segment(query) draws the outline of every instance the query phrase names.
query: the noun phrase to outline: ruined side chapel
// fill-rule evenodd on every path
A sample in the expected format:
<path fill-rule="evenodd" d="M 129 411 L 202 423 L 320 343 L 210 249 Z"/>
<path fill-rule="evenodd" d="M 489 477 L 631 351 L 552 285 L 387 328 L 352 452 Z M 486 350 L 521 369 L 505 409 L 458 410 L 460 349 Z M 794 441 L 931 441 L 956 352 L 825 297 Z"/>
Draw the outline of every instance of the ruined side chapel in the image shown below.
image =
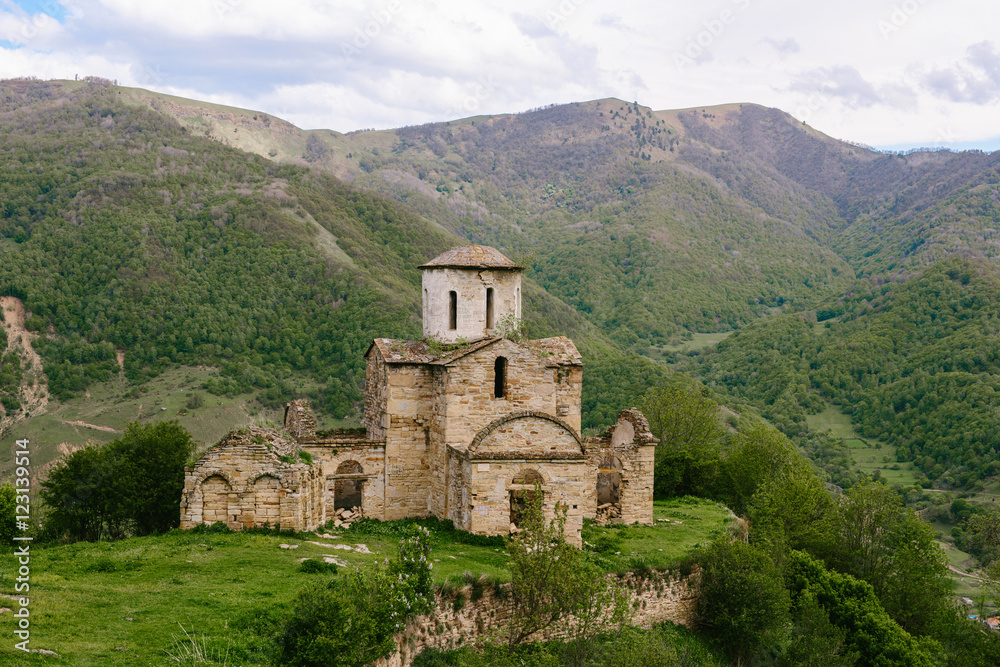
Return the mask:
<path fill-rule="evenodd" d="M 285 428 L 295 450 L 279 455 L 263 436 L 225 437 L 187 470 L 181 509 L 181 527 L 222 520 L 234 528 L 267 523 L 300 530 L 316 529 L 343 507 L 380 520 L 432 515 L 453 521 L 457 528 L 483 534 L 505 534 L 517 529 L 524 507 L 539 492 L 547 517 L 565 509 L 567 539 L 580 547 L 583 518 L 651 525 L 655 440 L 642 413 L 626 409 L 602 436 L 581 439 L 582 360 L 576 347 L 566 336 L 524 341 L 513 335 L 521 316 L 521 268 L 494 248 L 474 245 L 450 249 L 422 266 L 423 341 L 374 339 L 366 354 L 363 429 L 317 432 L 307 401 L 294 401 L 286 407 Z M 265 491 L 268 505 L 260 506 L 258 486 Z"/>

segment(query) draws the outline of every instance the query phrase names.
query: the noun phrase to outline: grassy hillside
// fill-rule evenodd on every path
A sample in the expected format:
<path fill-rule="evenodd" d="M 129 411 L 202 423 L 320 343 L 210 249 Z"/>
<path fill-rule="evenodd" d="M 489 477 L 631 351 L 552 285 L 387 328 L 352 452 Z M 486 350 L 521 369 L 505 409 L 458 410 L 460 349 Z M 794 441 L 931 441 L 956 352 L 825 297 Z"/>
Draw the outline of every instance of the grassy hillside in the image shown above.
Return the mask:
<path fill-rule="evenodd" d="M 886 442 L 890 447 L 880 453 L 901 464 L 911 461 L 929 480 L 947 487 L 971 488 L 1000 472 L 1000 419 L 1000 344 L 1000 271 L 991 263 L 954 258 L 939 263 L 907 281 L 869 285 L 859 283 L 855 289 L 811 312 L 813 321 L 801 314 L 777 316 L 744 328 L 698 358 L 697 369 L 710 383 L 758 407 L 788 433 L 805 437 L 809 414 L 821 414 L 829 399 L 849 414 L 861 436 Z"/>
<path fill-rule="evenodd" d="M 299 588 L 326 580 L 330 575 L 301 573 L 300 560 L 330 557 L 349 567 L 396 554 L 399 537 L 389 523 L 368 532 L 341 531 L 292 537 L 264 534 L 175 531 L 159 537 L 133 538 L 114 543 L 78 544 L 32 548 L 32 647 L 56 651 L 62 658 L 21 654 L 8 642 L 0 647 L 0 662 L 13 666 L 49 664 L 94 665 L 167 665 L 182 650 L 189 634 L 212 654 L 218 664 L 241 665 L 267 664 L 274 622 L 282 617 Z M 708 500 L 684 499 L 656 503 L 654 511 L 658 526 L 614 529 L 586 527 L 584 537 L 602 545 L 605 553 L 592 552 L 592 558 L 610 572 L 640 561 L 653 566 L 674 564 L 699 544 L 707 544 L 732 521 L 728 509 Z M 432 528 L 431 541 L 435 584 L 459 581 L 465 571 L 502 581 L 510 577 L 501 548 L 463 544 Z M 0 580 L 0 594 L 14 594 L 11 572 L 3 571 Z M 0 631 L 12 637 L 12 615 L 0 615 Z"/>

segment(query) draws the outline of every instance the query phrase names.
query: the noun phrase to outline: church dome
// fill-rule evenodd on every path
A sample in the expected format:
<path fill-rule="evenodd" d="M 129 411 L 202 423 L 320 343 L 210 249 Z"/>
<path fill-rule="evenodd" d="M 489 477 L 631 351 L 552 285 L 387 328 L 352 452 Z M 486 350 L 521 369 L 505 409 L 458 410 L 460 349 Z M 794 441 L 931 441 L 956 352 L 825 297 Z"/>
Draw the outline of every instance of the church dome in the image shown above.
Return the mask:
<path fill-rule="evenodd" d="M 430 268 L 490 269 L 511 270 L 523 271 L 523 267 L 518 265 L 494 248 L 480 245 L 470 245 L 451 248 L 428 262 L 420 266 L 421 269 Z"/>

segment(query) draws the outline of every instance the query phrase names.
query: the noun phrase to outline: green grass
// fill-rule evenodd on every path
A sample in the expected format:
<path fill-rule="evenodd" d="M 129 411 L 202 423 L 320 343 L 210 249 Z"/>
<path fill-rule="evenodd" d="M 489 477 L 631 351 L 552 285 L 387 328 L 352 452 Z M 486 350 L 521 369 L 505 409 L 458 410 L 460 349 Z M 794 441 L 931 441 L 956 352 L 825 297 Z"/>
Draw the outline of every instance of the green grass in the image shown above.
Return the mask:
<path fill-rule="evenodd" d="M 819 432 L 830 431 L 830 435 L 836 438 L 857 438 L 850 416 L 844 413 L 834 405 L 828 405 L 826 409 L 820 413 L 806 416 L 807 424 L 812 431 Z"/>
<path fill-rule="evenodd" d="M 167 665 L 170 652 L 192 641 L 221 656 L 228 650 L 230 665 L 265 664 L 271 622 L 280 617 L 300 588 L 330 575 L 301 573 L 300 559 L 333 555 L 351 567 L 394 555 L 406 522 L 377 523 L 368 531 L 344 530 L 289 536 L 262 534 L 174 531 L 169 534 L 107 543 L 31 547 L 31 648 L 55 650 L 62 659 L 20 653 L 9 640 L 0 644 L 0 665 Z M 695 498 L 655 502 L 654 513 L 658 523 L 653 527 L 584 528 L 588 542 L 610 534 L 619 540 L 621 555 L 592 556 L 609 571 L 625 570 L 636 558 L 653 567 L 673 565 L 694 547 L 706 543 L 726 528 L 732 516 L 727 509 L 716 503 Z M 433 569 L 435 584 L 462 577 L 465 571 L 507 579 L 507 557 L 501 547 L 461 544 L 461 534 L 446 532 L 430 520 Z M 0 594 L 14 594 L 13 569 L 5 566 L 0 572 Z M 13 638 L 14 621 L 10 613 L 0 614 L 0 635 Z M 363 544 L 369 553 L 330 547 Z M 6 565 L 12 557 L 9 553 L 0 555 Z M 296 546 L 293 550 L 280 548 L 280 543 Z M 0 598 L 5 607 L 17 604 Z"/>
<path fill-rule="evenodd" d="M 863 438 L 856 432 L 849 416 L 833 405 L 828 405 L 823 412 L 813 415 L 807 415 L 806 420 L 810 430 L 819 433 L 826 431 L 833 437 L 842 439 L 845 445 L 849 448 L 855 469 L 870 477 L 877 469 L 880 476 L 891 484 L 912 485 L 917 482 L 917 472 L 912 462 L 896 463 L 896 447 L 874 439 Z"/>
<path fill-rule="evenodd" d="M 733 518 L 732 512 L 722 504 L 708 500 L 690 497 L 654 502 L 654 526 L 598 526 L 590 521 L 584 523 L 583 538 L 589 550 L 600 555 L 595 559 L 606 571 L 617 571 L 629 569 L 640 562 L 652 568 L 661 569 L 672 568 L 694 549 L 707 544 L 727 529 Z"/>
<path fill-rule="evenodd" d="M 730 336 L 734 332 L 730 331 L 728 332 L 706 333 L 691 333 L 690 339 L 658 346 L 651 346 L 647 352 L 647 356 L 655 360 L 661 360 L 671 353 L 676 353 L 685 354 L 692 351 L 698 351 L 717 344 Z"/>

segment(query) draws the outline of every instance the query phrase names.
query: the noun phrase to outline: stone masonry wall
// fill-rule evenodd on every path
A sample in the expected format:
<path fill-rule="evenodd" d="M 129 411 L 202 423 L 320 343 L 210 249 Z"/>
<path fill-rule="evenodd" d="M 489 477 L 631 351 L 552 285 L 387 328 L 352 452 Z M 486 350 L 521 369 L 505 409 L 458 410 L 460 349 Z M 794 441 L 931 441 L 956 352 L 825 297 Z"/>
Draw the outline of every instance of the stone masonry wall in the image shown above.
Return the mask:
<path fill-rule="evenodd" d="M 435 463 L 431 461 L 429 447 L 433 394 L 432 367 L 424 365 L 387 365 L 387 407 L 388 417 L 385 452 L 385 518 L 389 520 L 431 514 L 430 502 L 432 469 Z"/>
<path fill-rule="evenodd" d="M 505 535 L 510 533 L 511 519 L 511 492 L 536 490 L 534 483 L 518 484 L 513 482 L 527 471 L 537 472 L 542 478 L 543 512 L 547 520 L 554 518 L 558 507 L 566 509 L 567 519 L 564 529 L 567 542 L 581 549 L 584 509 L 593 487 L 593 482 L 589 479 L 591 470 L 585 459 L 561 461 L 515 460 L 468 462 L 465 477 L 468 496 L 461 518 L 461 527 L 475 533 L 490 535 Z"/>
<path fill-rule="evenodd" d="M 350 462 L 355 462 L 361 467 L 364 477 L 362 491 L 362 511 L 364 516 L 381 520 L 385 520 L 385 473 L 384 469 L 385 455 L 385 442 L 330 438 L 303 442 L 302 447 L 311 454 L 321 466 L 324 483 L 321 491 L 330 515 L 335 505 L 334 493 L 336 480 L 342 471 L 349 467 Z"/>
<path fill-rule="evenodd" d="M 397 652 L 390 658 L 373 663 L 377 667 L 409 667 L 420 652 L 428 648 L 447 650 L 484 641 L 504 641 L 504 631 L 513 615 L 509 601 L 501 598 L 488 588 L 478 601 L 469 600 L 470 591 L 468 585 L 462 592 L 468 601 L 456 612 L 453 598 L 437 594 L 437 610 L 431 615 L 414 618 L 402 633 L 396 636 Z M 641 578 L 630 574 L 621 580 L 632 596 L 632 625 L 648 628 L 660 623 L 669 622 L 690 627 L 694 619 L 694 591 L 690 580 L 668 575 L 655 574 L 649 578 Z M 567 637 L 568 622 L 563 622 L 552 629 L 531 639 L 537 642 Z"/>
<path fill-rule="evenodd" d="M 472 341 L 488 336 L 491 330 L 487 328 L 486 289 L 493 288 L 494 328 L 506 314 L 521 317 L 521 275 L 519 271 L 488 269 L 471 269 L 436 268 L 422 270 L 423 308 L 423 331 L 425 337 L 434 337 L 453 344 L 460 338 Z M 450 329 L 450 291 L 457 292 L 457 328 Z"/>
<path fill-rule="evenodd" d="M 324 478 L 320 464 L 284 463 L 264 444 L 273 433 L 256 427 L 247 430 L 231 432 L 203 455 L 194 466 L 185 468 L 185 484 L 181 502 L 181 528 L 191 528 L 200 523 L 224 522 L 232 529 L 268 524 L 297 530 L 313 530 L 325 522 L 325 504 L 322 499 Z"/>
<path fill-rule="evenodd" d="M 363 421 L 369 440 L 384 440 L 386 436 L 387 420 L 388 380 L 387 369 L 383 356 L 376 346 L 371 347 L 366 367 Z"/>
<path fill-rule="evenodd" d="M 304 399 L 296 399 L 286 405 L 284 423 L 285 430 L 297 440 L 314 437 L 316 433 L 315 421 L 309 401 Z"/>
<path fill-rule="evenodd" d="M 599 471 L 613 469 L 604 467 L 614 461 L 620 464 L 621 483 L 619 493 L 620 515 L 612 520 L 617 523 L 653 525 L 653 485 L 655 446 L 656 440 L 649 431 L 648 423 L 642 413 L 633 408 L 621 412 L 615 424 L 598 437 L 588 438 L 585 442 L 588 459 L 595 481 L 595 488 L 587 503 L 587 517 L 597 517 L 597 494 L 596 481 Z"/>

